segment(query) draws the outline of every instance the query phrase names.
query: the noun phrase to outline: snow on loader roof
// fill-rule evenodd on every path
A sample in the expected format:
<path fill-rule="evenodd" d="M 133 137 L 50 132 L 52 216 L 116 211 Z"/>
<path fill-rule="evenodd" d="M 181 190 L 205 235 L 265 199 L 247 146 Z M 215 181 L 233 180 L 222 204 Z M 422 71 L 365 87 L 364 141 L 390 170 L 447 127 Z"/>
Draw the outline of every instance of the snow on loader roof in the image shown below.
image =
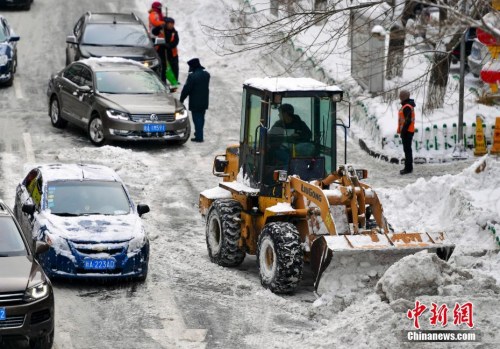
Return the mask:
<path fill-rule="evenodd" d="M 265 78 L 252 78 L 245 81 L 243 85 L 251 86 L 261 90 L 267 90 L 271 92 L 298 91 L 324 91 L 343 92 L 338 86 L 331 85 L 331 87 L 324 83 L 311 78 L 273 78 L 267 77 Z"/>

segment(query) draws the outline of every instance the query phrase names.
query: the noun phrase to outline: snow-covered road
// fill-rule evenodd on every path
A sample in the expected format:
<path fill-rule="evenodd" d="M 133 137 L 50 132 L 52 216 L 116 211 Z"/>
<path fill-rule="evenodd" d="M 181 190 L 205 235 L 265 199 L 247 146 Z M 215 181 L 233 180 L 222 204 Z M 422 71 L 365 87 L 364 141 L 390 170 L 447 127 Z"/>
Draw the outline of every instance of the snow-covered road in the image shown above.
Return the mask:
<path fill-rule="evenodd" d="M 79 162 L 104 164 L 115 169 L 128 186 L 135 202 L 149 204 L 151 211 L 143 217 L 151 242 L 150 273 L 145 283 L 94 284 L 62 281 L 55 283 L 56 311 L 56 349 L 117 348 L 287 348 L 297 345 L 308 348 L 336 345 L 342 347 L 342 342 L 329 337 L 340 337 L 339 330 L 354 336 L 354 332 L 338 326 L 338 322 L 362 321 L 368 309 L 377 312 L 387 310 L 381 301 L 370 298 L 354 305 L 351 313 L 336 314 L 311 306 L 317 298 L 312 291 L 311 277 L 307 274 L 297 293 L 291 296 L 276 296 L 260 286 L 255 258 L 250 256 L 237 269 L 226 269 L 210 263 L 206 251 L 204 225 L 198 213 L 197 205 L 199 192 L 216 185 L 218 179 L 211 174 L 213 157 L 223 152 L 227 144 L 237 143 L 239 138 L 241 85 L 247 78 L 279 72 L 280 63 L 252 52 L 241 56 L 218 57 L 208 47 L 200 23 L 223 23 L 229 20 L 221 11 L 224 4 L 238 4 L 237 0 L 216 0 L 168 1 L 169 14 L 175 18 L 181 41 L 180 54 L 181 81 L 185 81 L 188 59 L 198 56 L 212 76 L 210 107 L 207 115 L 205 144 L 189 143 L 181 146 L 141 143 L 117 144 L 96 149 L 91 145 L 84 132 L 71 125 L 62 131 L 52 127 L 47 112 L 46 85 L 50 74 L 63 68 L 64 60 L 65 38 L 81 14 L 87 11 L 136 11 L 145 21 L 149 0 L 118 0 L 106 2 L 95 0 L 36 0 L 30 12 L 2 11 L 21 37 L 19 44 L 19 65 L 14 87 L 0 89 L 0 197 L 13 206 L 16 183 L 22 179 L 33 157 L 35 163 Z M 394 193 L 420 178 L 459 172 L 470 165 L 471 161 L 436 165 L 416 166 L 414 174 L 403 177 L 399 175 L 399 166 L 371 158 L 353 142 L 348 142 L 349 162 L 368 169 L 370 177 L 368 182 L 382 191 L 392 210 L 398 209 Z M 357 348 L 356 339 L 344 345 Z M 389 217 L 397 217 L 397 212 L 387 212 Z M 389 322 L 384 324 L 384 330 L 391 330 Z M 492 297 L 489 302 L 499 305 Z"/>

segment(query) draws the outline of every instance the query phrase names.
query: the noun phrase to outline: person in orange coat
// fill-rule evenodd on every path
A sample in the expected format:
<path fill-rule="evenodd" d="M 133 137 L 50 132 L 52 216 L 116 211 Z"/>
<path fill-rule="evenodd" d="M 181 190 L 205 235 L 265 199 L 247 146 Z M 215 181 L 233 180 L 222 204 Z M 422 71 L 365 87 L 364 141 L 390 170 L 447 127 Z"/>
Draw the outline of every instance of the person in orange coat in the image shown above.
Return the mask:
<path fill-rule="evenodd" d="M 149 31 L 153 39 L 154 38 L 165 38 L 164 29 L 165 23 L 164 18 L 162 12 L 162 4 L 158 1 L 154 1 L 151 6 L 151 8 L 149 11 Z M 158 53 L 161 63 L 161 70 L 160 77 L 163 82 L 166 83 L 166 66 L 167 62 L 166 53 L 166 49 L 164 45 L 159 45 L 155 47 Z"/>

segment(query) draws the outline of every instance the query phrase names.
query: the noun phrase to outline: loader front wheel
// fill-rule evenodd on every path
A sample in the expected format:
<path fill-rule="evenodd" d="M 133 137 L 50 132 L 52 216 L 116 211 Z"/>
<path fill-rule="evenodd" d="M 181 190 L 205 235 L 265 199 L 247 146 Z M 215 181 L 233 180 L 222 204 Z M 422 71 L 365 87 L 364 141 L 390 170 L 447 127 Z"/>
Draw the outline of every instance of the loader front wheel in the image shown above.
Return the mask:
<path fill-rule="evenodd" d="M 298 230 L 293 224 L 285 222 L 273 222 L 265 225 L 263 230 L 259 237 L 257 253 L 257 260 L 262 285 L 268 289 L 275 293 L 290 293 L 295 290 L 302 277 L 303 263 L 303 251 L 300 244 L 300 239 Z"/>
<path fill-rule="evenodd" d="M 230 199 L 226 200 L 216 200 L 212 205 L 208 213 L 206 227 L 206 240 L 209 256 L 211 261 L 219 265 L 229 267 L 234 267 L 240 265 L 243 261 L 245 257 L 245 252 L 238 244 L 240 239 L 241 231 L 240 216 L 242 207 L 238 201 Z"/>

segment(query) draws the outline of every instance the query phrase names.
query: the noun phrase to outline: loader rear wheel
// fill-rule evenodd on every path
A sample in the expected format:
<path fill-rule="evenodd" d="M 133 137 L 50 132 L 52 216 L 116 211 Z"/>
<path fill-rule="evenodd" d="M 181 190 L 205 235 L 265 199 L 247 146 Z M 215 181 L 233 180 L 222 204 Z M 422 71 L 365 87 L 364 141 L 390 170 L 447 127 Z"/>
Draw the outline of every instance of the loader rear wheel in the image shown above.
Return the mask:
<path fill-rule="evenodd" d="M 206 240 L 209 256 L 211 261 L 219 265 L 229 267 L 234 267 L 240 265 L 243 261 L 245 257 L 245 252 L 238 244 L 240 238 L 241 232 L 240 216 L 242 207 L 238 201 L 230 199 L 226 200 L 216 200 L 212 205 L 208 213 L 206 227 Z"/>
<path fill-rule="evenodd" d="M 259 237 L 257 253 L 257 261 L 259 268 L 261 283 L 264 287 L 275 293 L 290 293 L 295 290 L 302 277 L 303 263 L 303 251 L 300 244 L 300 239 L 298 230 L 293 224 L 285 222 L 273 222 L 265 225 L 263 230 Z"/>

